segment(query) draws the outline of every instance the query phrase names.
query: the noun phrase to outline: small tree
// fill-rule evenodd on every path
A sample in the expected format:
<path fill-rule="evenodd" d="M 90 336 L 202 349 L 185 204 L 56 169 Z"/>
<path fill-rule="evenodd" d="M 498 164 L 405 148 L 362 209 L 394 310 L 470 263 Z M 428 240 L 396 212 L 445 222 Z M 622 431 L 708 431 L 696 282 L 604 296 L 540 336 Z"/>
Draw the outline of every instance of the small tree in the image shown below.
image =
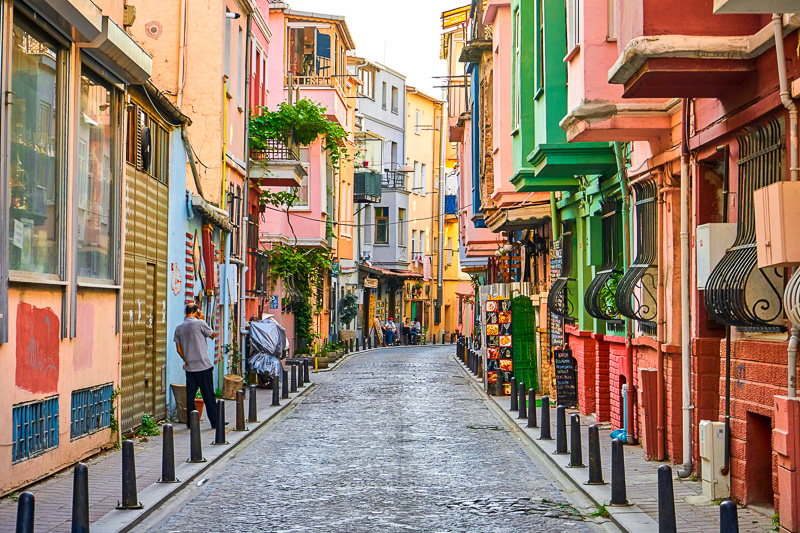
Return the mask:
<path fill-rule="evenodd" d="M 340 321 L 343 326 L 347 326 L 351 321 L 357 317 L 358 313 L 358 305 L 356 293 L 349 293 L 342 297 L 339 302 L 339 309 Z"/>

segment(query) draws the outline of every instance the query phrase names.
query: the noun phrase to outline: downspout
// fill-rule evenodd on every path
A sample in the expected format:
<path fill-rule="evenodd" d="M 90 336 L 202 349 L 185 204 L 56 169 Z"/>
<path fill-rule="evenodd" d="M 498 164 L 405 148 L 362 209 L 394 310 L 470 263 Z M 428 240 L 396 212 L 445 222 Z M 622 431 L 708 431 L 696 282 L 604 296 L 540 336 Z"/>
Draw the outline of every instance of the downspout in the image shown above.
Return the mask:
<path fill-rule="evenodd" d="M 181 136 L 195 185 L 198 194 L 201 198 L 205 199 L 198 171 L 196 165 L 192 147 L 189 140 L 187 132 L 187 128 L 184 124 L 181 128 Z"/>
<path fill-rule="evenodd" d="M 244 377 L 245 330 L 246 316 L 246 275 L 249 268 L 248 238 L 250 213 L 249 204 L 249 191 L 250 187 L 249 178 L 250 163 L 249 148 L 251 85 L 252 72 L 248 72 L 252 65 L 252 14 L 247 14 L 246 59 L 245 63 L 247 71 L 245 77 L 245 124 L 244 139 L 245 181 L 242 202 L 241 245 L 241 255 L 244 263 L 240 267 L 238 304 L 238 345 L 240 356 L 239 370 L 242 377 Z"/>
<path fill-rule="evenodd" d="M 187 7 L 188 0 L 180 0 L 180 9 L 179 22 L 180 26 L 179 39 L 178 77 L 177 96 L 177 108 L 180 110 L 182 106 L 183 90 L 185 82 L 184 76 L 185 62 L 186 27 Z"/>
<path fill-rule="evenodd" d="M 681 227 L 680 231 L 681 257 L 681 359 L 683 417 L 682 415 L 683 449 L 683 456 L 684 460 L 682 470 L 678 470 L 677 475 L 680 479 L 691 476 L 693 469 L 691 418 L 691 362 L 690 341 L 691 329 L 690 304 L 691 300 L 690 287 L 690 279 L 689 236 L 690 218 L 689 205 L 691 190 L 690 184 L 691 176 L 689 165 L 688 134 L 688 99 L 682 99 L 682 108 L 681 179 L 681 199 L 680 212 Z"/>
<path fill-rule="evenodd" d="M 776 53 L 778 64 L 778 70 L 781 100 L 789 113 L 790 161 L 790 178 L 792 182 L 798 181 L 800 170 L 798 163 L 798 117 L 797 105 L 792 98 L 788 86 L 782 28 L 782 16 L 774 13 L 772 20 L 774 29 Z M 791 329 L 791 335 L 788 347 L 788 377 L 787 396 L 796 398 L 796 375 L 798 343 L 800 342 L 800 331 L 797 324 L 793 323 Z"/>
<path fill-rule="evenodd" d="M 726 343 L 725 358 L 725 396 L 724 435 L 724 461 L 723 466 L 720 470 L 720 474 L 726 476 L 729 474 L 731 453 L 730 444 L 730 418 L 731 378 L 731 325 L 726 325 L 725 339 Z M 728 206 L 729 196 L 729 148 L 726 144 L 723 149 L 724 158 L 723 165 L 724 170 L 723 183 L 723 222 L 729 222 Z"/>
<path fill-rule="evenodd" d="M 445 218 L 445 175 L 446 153 L 444 140 L 445 124 L 444 119 L 447 109 L 447 103 L 443 102 L 441 110 L 440 123 L 440 158 L 438 198 L 439 210 L 438 219 L 439 229 L 437 283 L 437 306 L 439 307 L 440 327 L 440 331 L 442 331 L 444 321 L 442 316 L 443 298 L 443 285 L 445 226 L 444 222 Z"/>
<path fill-rule="evenodd" d="M 656 341 L 657 373 L 657 429 L 656 450 L 657 460 L 665 460 L 665 414 L 665 396 L 664 392 L 665 380 L 663 342 L 664 344 L 665 317 L 664 308 L 666 301 L 664 280 L 665 276 L 664 231 L 664 193 L 674 189 L 671 187 L 663 188 L 663 180 L 660 176 L 657 186 L 658 190 L 657 197 L 657 271 L 658 283 L 657 288 Z"/>
<path fill-rule="evenodd" d="M 613 143 L 619 171 L 618 178 L 620 189 L 623 195 L 623 216 L 622 214 L 625 244 L 623 258 L 623 265 L 625 272 L 630 266 L 631 256 L 629 215 L 630 211 L 630 193 L 627 181 L 627 171 L 622 152 L 622 144 L 618 142 Z M 634 397 L 633 390 L 634 378 L 632 337 L 633 339 L 633 325 L 632 320 L 626 317 L 626 337 L 625 344 L 626 354 L 625 359 L 628 390 L 626 397 L 625 413 L 628 432 L 626 436 L 626 443 L 634 444 Z"/>

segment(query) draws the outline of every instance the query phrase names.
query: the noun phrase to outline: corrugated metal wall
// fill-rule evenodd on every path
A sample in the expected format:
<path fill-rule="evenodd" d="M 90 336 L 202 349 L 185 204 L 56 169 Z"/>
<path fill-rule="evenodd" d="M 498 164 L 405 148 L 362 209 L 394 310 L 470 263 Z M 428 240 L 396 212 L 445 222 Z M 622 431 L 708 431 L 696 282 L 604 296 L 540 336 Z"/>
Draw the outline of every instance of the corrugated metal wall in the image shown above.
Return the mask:
<path fill-rule="evenodd" d="M 129 433 L 140 426 L 144 414 L 164 419 L 166 412 L 166 302 L 167 278 L 168 185 L 126 164 L 126 205 L 127 211 L 123 293 L 123 325 L 121 417 L 120 426 L 123 433 Z"/>

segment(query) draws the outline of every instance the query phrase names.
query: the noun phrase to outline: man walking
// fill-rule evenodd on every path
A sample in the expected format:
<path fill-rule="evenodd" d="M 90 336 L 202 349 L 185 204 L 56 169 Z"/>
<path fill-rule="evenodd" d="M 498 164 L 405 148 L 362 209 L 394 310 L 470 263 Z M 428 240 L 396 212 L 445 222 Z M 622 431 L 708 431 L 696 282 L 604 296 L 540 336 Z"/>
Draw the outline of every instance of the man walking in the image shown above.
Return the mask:
<path fill-rule="evenodd" d="M 208 353 L 207 339 L 215 339 L 217 335 L 205 321 L 202 313 L 196 303 L 186 304 L 185 311 L 185 320 L 175 330 L 174 339 L 178 353 L 184 361 L 184 367 L 186 374 L 186 386 L 187 426 L 188 424 L 188 414 L 195 409 L 195 398 L 198 387 L 201 393 L 212 428 L 216 428 L 217 420 L 216 400 L 213 384 L 213 365 L 210 360 Z M 213 363 L 217 363 L 219 359 L 216 356 Z"/>

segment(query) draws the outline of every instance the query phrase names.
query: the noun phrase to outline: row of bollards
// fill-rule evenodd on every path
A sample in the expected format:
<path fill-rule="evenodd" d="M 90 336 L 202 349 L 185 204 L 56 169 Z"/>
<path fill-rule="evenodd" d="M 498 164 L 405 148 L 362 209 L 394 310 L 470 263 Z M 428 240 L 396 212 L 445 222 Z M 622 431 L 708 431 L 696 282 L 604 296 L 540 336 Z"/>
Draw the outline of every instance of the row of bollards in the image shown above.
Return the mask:
<path fill-rule="evenodd" d="M 88 466 L 84 463 L 79 463 L 74 467 L 72 514 L 71 532 L 76 533 L 86 533 L 90 532 Z M 122 497 L 116 508 L 121 510 L 142 509 L 143 506 L 138 497 L 133 440 L 127 440 L 122 443 Z M 158 483 L 177 483 L 174 453 L 174 428 L 172 424 L 165 424 L 162 428 L 163 441 L 162 448 L 162 472 Z M 34 533 L 35 497 L 31 492 L 23 492 L 19 497 L 16 524 L 16 533 Z M 200 429 L 200 413 L 196 410 L 189 412 L 190 444 L 190 458 L 185 462 L 192 463 L 207 462 L 203 456 Z M 304 360 L 301 365 L 292 365 L 291 376 L 293 393 L 297 391 L 297 387 L 309 382 L 309 360 Z M 218 400 L 216 406 L 218 411 L 214 445 L 224 445 L 229 443 L 225 439 L 225 400 Z M 236 391 L 236 431 L 246 431 L 244 412 L 244 391 Z M 248 422 L 257 422 L 256 386 L 250 386 Z M 273 405 L 280 405 L 276 403 L 279 386 L 276 378 L 273 382 Z M 283 371 L 284 391 L 288 387 L 287 372 Z"/>
<path fill-rule="evenodd" d="M 567 450 L 566 419 L 566 407 L 558 406 L 556 410 L 556 449 L 555 454 L 570 454 L 569 468 L 585 468 L 582 457 L 580 417 L 577 413 L 570 416 L 570 451 Z M 659 533 L 677 533 L 672 471 L 670 466 L 662 465 L 657 470 L 658 494 L 658 513 Z M 627 498 L 623 442 L 619 439 L 612 439 L 611 454 L 611 506 L 625 506 L 632 505 Z M 594 424 L 588 427 L 589 451 L 589 478 L 586 485 L 606 485 L 602 474 L 599 424 Z M 720 533 L 739 533 L 737 504 L 726 500 L 720 506 Z M 541 401 L 541 423 L 539 440 L 552 440 L 550 429 L 550 401 L 548 396 L 542 396 Z M 534 389 L 528 389 L 528 427 L 536 427 L 536 401 Z M 518 402 L 519 418 L 525 418 L 524 384 L 520 384 L 519 390 L 516 395 L 512 386 L 512 410 L 516 399 Z"/>

